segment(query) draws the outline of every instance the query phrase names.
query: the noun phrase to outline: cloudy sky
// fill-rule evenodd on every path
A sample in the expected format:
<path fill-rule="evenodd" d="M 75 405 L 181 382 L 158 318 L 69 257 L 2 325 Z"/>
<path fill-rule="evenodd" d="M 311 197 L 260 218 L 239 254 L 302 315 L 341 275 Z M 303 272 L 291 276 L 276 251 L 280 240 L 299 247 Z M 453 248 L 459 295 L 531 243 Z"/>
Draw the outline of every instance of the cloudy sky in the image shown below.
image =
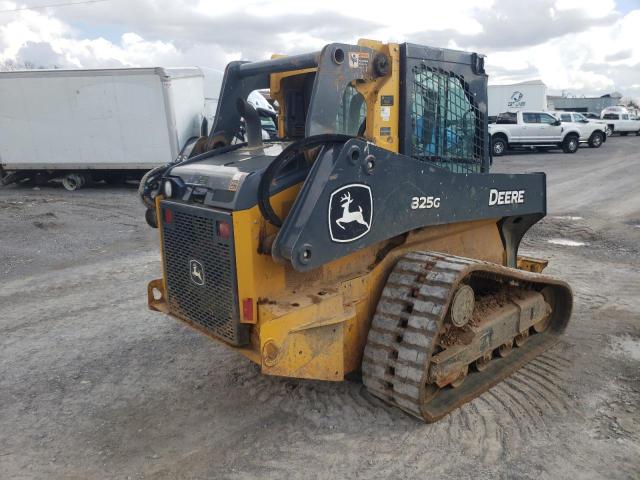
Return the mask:
<path fill-rule="evenodd" d="M 296 53 L 314 50 L 331 41 L 354 42 L 361 37 L 398 42 L 408 41 L 430 45 L 473 50 L 486 54 L 490 83 L 503 83 L 541 78 L 553 92 L 565 91 L 578 95 L 602 94 L 617 90 L 627 96 L 640 98 L 640 0 L 476 0 L 414 1 L 396 0 L 392 2 L 333 0 L 310 2 L 295 0 L 32 0 L 14 1 L 0 0 L 0 61 L 30 62 L 37 65 L 79 68 L 126 66 L 177 66 L 196 65 L 221 69 L 232 59 L 263 59 L 274 53 Z"/>

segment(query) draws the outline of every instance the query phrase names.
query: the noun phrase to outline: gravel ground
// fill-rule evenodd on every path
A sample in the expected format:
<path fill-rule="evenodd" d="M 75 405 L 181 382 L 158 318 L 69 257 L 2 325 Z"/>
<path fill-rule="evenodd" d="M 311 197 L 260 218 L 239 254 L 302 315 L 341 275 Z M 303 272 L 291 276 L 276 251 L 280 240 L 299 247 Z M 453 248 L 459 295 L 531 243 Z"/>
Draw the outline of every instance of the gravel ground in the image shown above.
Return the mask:
<path fill-rule="evenodd" d="M 72 193 L 53 186 L 36 189 L 12 186 L 0 189 L 0 475 L 1 479 L 108 478 L 385 478 L 639 478 L 640 456 L 640 137 L 613 138 L 598 150 L 584 148 L 575 155 L 522 153 L 495 159 L 494 172 L 546 171 L 548 176 L 549 215 L 526 235 L 521 252 L 550 259 L 549 272 L 570 281 L 576 293 L 574 316 L 563 341 L 510 378 L 436 424 L 424 425 L 371 397 L 359 383 L 338 384 L 265 377 L 244 358 L 164 316 L 146 310 L 146 281 L 161 275 L 156 232 L 147 227 L 134 188 L 93 187 Z"/>

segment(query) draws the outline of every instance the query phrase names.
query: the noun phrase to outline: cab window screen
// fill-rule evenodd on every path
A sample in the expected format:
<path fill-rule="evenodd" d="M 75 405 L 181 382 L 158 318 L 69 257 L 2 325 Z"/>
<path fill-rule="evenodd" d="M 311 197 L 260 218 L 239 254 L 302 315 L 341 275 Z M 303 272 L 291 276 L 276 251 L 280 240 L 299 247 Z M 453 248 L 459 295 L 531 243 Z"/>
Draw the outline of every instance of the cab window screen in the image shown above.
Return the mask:
<path fill-rule="evenodd" d="M 447 71 L 420 65 L 413 68 L 413 95 L 411 108 L 412 134 L 412 156 L 455 172 L 481 172 L 484 138 L 483 134 L 484 116 L 473 102 L 468 86 L 462 77 Z"/>

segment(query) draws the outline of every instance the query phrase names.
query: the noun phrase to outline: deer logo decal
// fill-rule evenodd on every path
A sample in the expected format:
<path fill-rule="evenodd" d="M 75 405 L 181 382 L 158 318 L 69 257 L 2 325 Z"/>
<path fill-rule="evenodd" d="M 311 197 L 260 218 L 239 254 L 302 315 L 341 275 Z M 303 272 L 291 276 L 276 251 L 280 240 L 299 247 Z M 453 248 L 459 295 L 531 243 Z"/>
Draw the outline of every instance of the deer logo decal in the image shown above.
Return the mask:
<path fill-rule="evenodd" d="M 202 265 L 199 261 L 195 260 L 190 260 L 189 265 L 190 273 L 190 277 L 193 282 L 201 287 L 205 284 L 205 280 L 204 269 Z"/>
<path fill-rule="evenodd" d="M 344 243 L 353 241 L 366 235 L 370 230 L 373 212 L 373 204 L 371 190 L 369 186 L 362 184 L 351 184 L 342 187 L 334 191 L 331 195 L 329 206 L 329 230 L 332 241 Z"/>
<path fill-rule="evenodd" d="M 342 217 L 336 220 L 336 224 L 345 231 L 343 224 L 347 223 L 356 222 L 364 226 L 369 230 L 369 224 L 364 221 L 363 214 L 363 210 L 361 206 L 358 206 L 359 211 L 353 212 L 349 211 L 350 206 L 353 201 L 349 192 L 348 192 L 343 196 L 341 197 L 340 202 L 343 210 Z"/>

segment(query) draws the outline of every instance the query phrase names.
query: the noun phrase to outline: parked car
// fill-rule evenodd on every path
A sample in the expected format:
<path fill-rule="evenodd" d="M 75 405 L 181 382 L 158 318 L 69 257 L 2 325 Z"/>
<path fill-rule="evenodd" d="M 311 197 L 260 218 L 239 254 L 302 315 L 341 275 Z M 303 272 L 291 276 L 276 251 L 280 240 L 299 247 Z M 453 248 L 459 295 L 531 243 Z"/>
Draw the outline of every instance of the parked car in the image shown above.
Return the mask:
<path fill-rule="evenodd" d="M 605 123 L 589 121 L 585 116 L 578 112 L 555 111 L 557 112 L 550 112 L 563 123 L 570 123 L 576 126 L 580 132 L 580 143 L 587 143 L 592 148 L 598 148 L 607 140 L 607 131 L 608 127 Z"/>
<path fill-rule="evenodd" d="M 489 131 L 492 141 L 492 152 L 494 156 L 501 156 L 509 149 L 528 147 L 560 148 L 566 153 L 574 153 L 578 150 L 581 132 L 575 124 L 563 124 L 550 113 L 542 111 L 519 111 L 499 114 L 495 124 L 489 124 Z"/>
<path fill-rule="evenodd" d="M 585 113 L 581 113 L 585 118 L 591 122 L 596 123 L 604 124 L 606 127 L 606 132 L 605 132 L 609 137 L 612 133 L 606 121 L 601 119 L 599 114 L 591 112 L 587 112 Z"/>
<path fill-rule="evenodd" d="M 640 135 L 640 121 L 628 111 L 626 107 L 620 106 L 612 106 L 604 109 L 601 113 L 601 119 L 605 121 L 609 127 L 612 133 L 618 133 L 624 136 L 630 133 L 636 133 L 636 135 Z"/>

